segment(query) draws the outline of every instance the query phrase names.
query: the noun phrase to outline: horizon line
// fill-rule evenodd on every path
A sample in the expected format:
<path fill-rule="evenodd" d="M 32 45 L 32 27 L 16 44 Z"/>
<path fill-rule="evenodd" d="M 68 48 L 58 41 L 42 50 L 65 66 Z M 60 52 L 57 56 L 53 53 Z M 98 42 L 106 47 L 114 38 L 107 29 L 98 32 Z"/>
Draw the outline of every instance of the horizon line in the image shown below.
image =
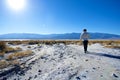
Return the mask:
<path fill-rule="evenodd" d="M 60 34 L 66 34 L 77 33 L 81 34 L 83 32 L 74 32 L 62 33 L 28 33 L 25 32 L 21 33 L 6 33 L 0 34 L 0 35 L 13 34 L 34 34 L 43 35 L 47 35 Z M 107 34 L 120 35 L 120 34 L 113 33 L 109 33 L 97 32 L 87 32 L 90 33 L 100 33 Z"/>

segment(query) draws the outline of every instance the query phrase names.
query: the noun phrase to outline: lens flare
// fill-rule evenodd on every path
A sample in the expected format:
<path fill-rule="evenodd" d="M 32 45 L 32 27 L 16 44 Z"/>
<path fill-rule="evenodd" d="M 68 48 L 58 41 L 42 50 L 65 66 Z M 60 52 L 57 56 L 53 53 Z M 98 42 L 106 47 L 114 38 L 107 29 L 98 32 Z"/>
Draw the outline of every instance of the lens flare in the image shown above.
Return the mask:
<path fill-rule="evenodd" d="M 25 8 L 25 4 L 26 2 L 25 1 L 27 0 L 7 0 L 7 1 L 9 8 L 10 8 L 17 11 L 21 10 Z"/>

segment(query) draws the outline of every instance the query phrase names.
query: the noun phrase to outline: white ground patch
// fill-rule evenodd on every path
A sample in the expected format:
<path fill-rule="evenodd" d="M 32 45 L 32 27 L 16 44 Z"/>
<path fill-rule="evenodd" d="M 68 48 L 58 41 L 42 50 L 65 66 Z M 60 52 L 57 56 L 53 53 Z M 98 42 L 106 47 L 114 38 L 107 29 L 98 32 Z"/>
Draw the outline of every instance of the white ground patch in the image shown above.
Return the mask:
<path fill-rule="evenodd" d="M 29 49 L 33 51 L 35 53 L 32 59 L 25 64 L 32 67 L 27 71 L 26 70 L 25 75 L 19 76 L 21 75 L 15 74 L 8 78 L 8 80 L 15 80 L 13 79 L 20 80 L 120 80 L 120 50 L 112 49 L 105 48 L 99 44 L 95 44 L 91 45 L 88 46 L 88 51 L 86 55 L 83 51 L 83 46 L 76 45 L 72 45 L 57 44 L 53 45 L 44 45 L 40 46 L 36 45 L 19 45 L 23 50 L 27 50 Z M 33 61 L 35 61 L 33 65 L 28 65 Z M 31 46 L 31 48 L 28 48 L 28 46 Z M 16 47 L 15 45 L 14 47 Z"/>

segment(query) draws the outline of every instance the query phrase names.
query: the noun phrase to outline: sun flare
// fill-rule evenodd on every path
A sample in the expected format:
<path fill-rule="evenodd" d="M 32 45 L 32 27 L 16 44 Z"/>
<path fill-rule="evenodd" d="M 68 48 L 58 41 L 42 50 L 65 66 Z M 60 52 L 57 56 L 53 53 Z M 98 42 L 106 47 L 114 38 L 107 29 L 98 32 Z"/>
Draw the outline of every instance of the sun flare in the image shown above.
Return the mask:
<path fill-rule="evenodd" d="M 9 6 L 9 8 L 10 8 L 17 11 L 21 10 L 25 8 L 25 4 L 26 2 L 25 1 L 27 0 L 7 0 L 7 2 Z"/>

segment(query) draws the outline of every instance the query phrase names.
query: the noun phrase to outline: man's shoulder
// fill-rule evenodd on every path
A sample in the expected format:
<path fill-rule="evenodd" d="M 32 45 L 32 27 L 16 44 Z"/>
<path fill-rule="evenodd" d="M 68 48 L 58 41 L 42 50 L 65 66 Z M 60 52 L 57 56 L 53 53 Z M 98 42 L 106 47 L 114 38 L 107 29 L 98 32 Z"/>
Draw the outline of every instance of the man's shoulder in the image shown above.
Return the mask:
<path fill-rule="evenodd" d="M 87 32 L 83 33 L 85 32 L 81 33 L 81 35 L 88 34 L 89 36 L 89 32 Z"/>
<path fill-rule="evenodd" d="M 84 32 L 86 33 L 82 33 L 85 34 L 89 34 L 89 32 Z"/>
<path fill-rule="evenodd" d="M 86 32 L 86 34 L 89 34 L 89 32 Z"/>

